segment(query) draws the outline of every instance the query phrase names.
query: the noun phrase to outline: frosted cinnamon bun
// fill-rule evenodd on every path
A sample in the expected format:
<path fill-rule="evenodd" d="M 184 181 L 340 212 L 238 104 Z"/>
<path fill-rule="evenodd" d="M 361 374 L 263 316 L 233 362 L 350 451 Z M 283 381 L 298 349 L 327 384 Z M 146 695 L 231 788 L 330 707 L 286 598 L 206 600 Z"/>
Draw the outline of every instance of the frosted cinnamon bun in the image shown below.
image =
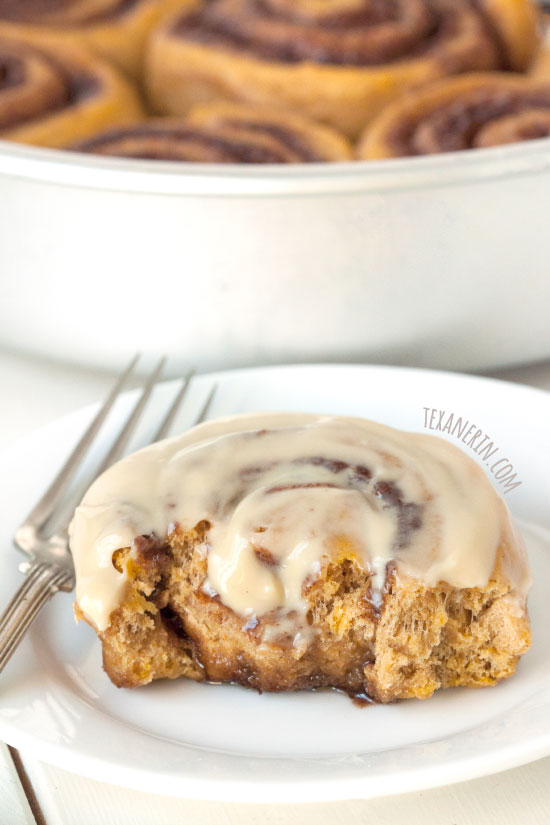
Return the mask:
<path fill-rule="evenodd" d="M 362 159 L 375 159 L 430 154 L 493 146 L 550 136 L 550 79 L 546 82 L 540 78 L 502 73 L 487 73 L 466 75 L 441 81 L 411 93 L 390 105 L 367 127 L 358 145 L 358 157 Z"/>
<path fill-rule="evenodd" d="M 511 675 L 531 640 L 525 599 L 530 581 L 526 554 L 506 507 L 479 466 L 450 443 L 428 435 L 406 433 L 360 419 L 279 413 L 241 416 L 214 421 L 140 451 L 113 466 L 93 484 L 75 513 L 69 536 L 77 574 L 76 615 L 93 625 L 102 642 L 104 669 L 117 686 L 142 685 L 159 678 L 187 677 L 198 681 L 229 682 L 268 691 L 332 687 L 383 702 L 410 697 L 427 698 L 438 688 L 456 685 L 486 686 Z"/>
<path fill-rule="evenodd" d="M 78 151 L 137 158 L 216 163 L 293 163 L 352 160 L 351 146 L 345 138 L 329 127 L 314 122 L 301 116 L 274 111 L 266 108 L 227 103 L 213 103 L 196 107 L 183 119 L 164 118 L 154 119 L 125 126 L 112 128 L 91 137 L 73 147 Z"/>
<path fill-rule="evenodd" d="M 40 45 L 62 42 L 69 45 L 88 47 L 123 70 L 133 75 L 139 74 L 144 43 L 149 30 L 158 23 L 162 16 L 185 6 L 185 0 L 54 0 L 0 0 L 0 35 L 15 35 Z"/>
<path fill-rule="evenodd" d="M 333 0 L 324 3 L 297 0 L 193 0 L 186 9 L 154 32 L 147 51 L 146 77 L 152 103 L 160 113 L 184 114 L 196 103 L 219 99 L 266 104 L 299 112 L 331 125 L 356 138 L 365 124 L 402 91 L 450 74 L 473 70 L 525 68 L 531 60 L 538 43 L 537 17 L 531 0 L 398 0 L 390 3 L 379 0 Z"/>
<path fill-rule="evenodd" d="M 35 46 L 15 38 L 0 37 L 0 138 L 25 143 L 53 147 L 64 147 L 110 124 L 127 122 L 141 116 L 143 111 L 136 92 L 127 81 L 105 62 L 83 49 L 60 45 L 53 49 Z"/>

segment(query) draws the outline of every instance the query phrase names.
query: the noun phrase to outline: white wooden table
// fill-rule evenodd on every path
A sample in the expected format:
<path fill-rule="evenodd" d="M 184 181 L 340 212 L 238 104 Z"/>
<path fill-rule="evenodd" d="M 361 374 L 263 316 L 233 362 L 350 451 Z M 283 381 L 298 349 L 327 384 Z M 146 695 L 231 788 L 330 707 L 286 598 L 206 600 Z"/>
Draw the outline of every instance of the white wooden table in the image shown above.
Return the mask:
<path fill-rule="evenodd" d="M 13 751 L 0 743 L 0 825 L 128 825 L 282 825 L 404 825 L 546 825 L 550 825 L 550 757 L 527 766 L 491 777 L 434 790 L 368 801 L 315 805 L 271 806 L 210 803 L 176 800 L 142 792 L 131 791 L 76 776 L 37 761 L 31 753 Z M 110 384 L 111 375 L 62 366 L 32 358 L 0 352 L 0 381 L 2 400 L 0 407 L 0 450 L 34 428 L 87 403 L 100 399 Z M 550 362 L 503 371 L 493 375 L 550 390 Z"/>

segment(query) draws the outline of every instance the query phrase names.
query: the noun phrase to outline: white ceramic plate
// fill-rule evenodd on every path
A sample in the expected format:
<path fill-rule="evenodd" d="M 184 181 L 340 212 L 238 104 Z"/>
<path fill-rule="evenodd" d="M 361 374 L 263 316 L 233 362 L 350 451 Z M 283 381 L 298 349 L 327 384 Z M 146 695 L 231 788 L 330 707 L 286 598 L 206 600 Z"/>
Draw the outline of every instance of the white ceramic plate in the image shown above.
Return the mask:
<path fill-rule="evenodd" d="M 132 691 L 115 689 L 101 670 L 99 644 L 90 627 L 73 623 L 71 595 L 60 594 L 47 606 L 0 678 L 0 736 L 10 744 L 32 750 L 37 758 L 96 779 L 170 795 L 208 799 L 282 802 L 358 798 L 404 792 L 464 780 L 513 767 L 550 753 L 550 598 L 550 479 L 549 396 L 539 391 L 489 380 L 435 372 L 376 367 L 316 366 L 237 371 L 198 378 L 175 430 L 188 426 L 214 380 L 220 383 L 211 415 L 270 409 L 291 409 L 359 415 L 411 430 L 423 431 L 426 406 L 461 416 L 489 435 L 498 451 L 485 468 L 500 493 L 503 489 L 494 476 L 509 463 L 521 484 L 506 493 L 506 499 L 526 538 L 535 582 L 529 601 L 534 643 L 512 679 L 486 690 L 454 689 L 440 692 L 428 701 L 409 700 L 390 706 L 356 707 L 346 696 L 332 692 L 261 695 L 233 686 L 198 685 L 184 680 L 156 684 Z M 0 604 L 4 604 L 21 580 L 16 566 L 22 557 L 10 547 L 11 534 L 84 428 L 94 410 L 87 407 L 22 440 L 0 459 L 2 564 Z M 176 388 L 172 383 L 161 386 L 151 403 L 151 414 L 132 447 L 145 437 L 160 406 Z M 118 421 L 131 399 L 126 396 L 114 413 Z"/>

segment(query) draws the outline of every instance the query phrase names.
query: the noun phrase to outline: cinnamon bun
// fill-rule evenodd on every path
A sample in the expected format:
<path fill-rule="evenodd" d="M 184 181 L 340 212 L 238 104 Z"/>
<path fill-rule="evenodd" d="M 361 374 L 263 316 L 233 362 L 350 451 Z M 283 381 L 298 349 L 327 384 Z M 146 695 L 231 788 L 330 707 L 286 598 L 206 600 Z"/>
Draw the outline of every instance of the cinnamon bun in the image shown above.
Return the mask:
<path fill-rule="evenodd" d="M 427 698 L 439 687 L 492 685 L 512 674 L 531 641 L 526 605 L 529 575 L 525 551 L 505 506 L 480 467 L 456 447 L 434 436 L 406 433 L 360 419 L 277 413 L 233 417 L 203 424 L 184 434 L 143 449 L 113 466 L 93 484 L 76 511 L 69 534 L 77 574 L 76 614 L 91 624 L 101 638 L 105 670 L 117 686 L 142 685 L 161 677 L 230 682 L 271 692 L 329 686 L 384 702 L 411 697 Z"/>
<path fill-rule="evenodd" d="M 15 38 L 0 37 L 0 138 L 25 143 L 53 147 L 64 147 L 95 132 L 108 124 L 128 122 L 142 116 L 143 111 L 136 92 L 118 72 L 102 60 L 83 49 L 60 44 L 54 49 L 35 46 Z"/>
<path fill-rule="evenodd" d="M 216 163 L 291 163 L 343 161 L 352 160 L 352 150 L 347 140 L 331 128 L 298 115 L 283 113 L 265 108 L 228 103 L 213 103 L 193 108 L 187 117 L 182 119 L 160 118 L 109 129 L 91 137 L 72 148 L 80 151 L 98 154 L 153 159 Z"/>
<path fill-rule="evenodd" d="M 529 65 L 539 41 L 536 11 L 530 0 L 404 0 L 389 3 L 382 0 L 334 0 L 322 3 L 300 0 L 192 0 L 186 9 L 165 23 L 152 35 L 147 54 L 146 77 L 152 103 L 160 113 L 183 115 L 196 103 L 219 99 L 265 104 L 299 112 L 334 126 L 351 137 L 357 137 L 366 122 L 403 91 L 447 75 L 471 70 L 508 69 L 523 70 Z"/>
<path fill-rule="evenodd" d="M 546 82 L 536 76 L 531 77 L 504 73 L 487 73 L 466 75 L 441 81 L 410 93 L 386 108 L 366 129 L 358 145 L 358 157 L 362 159 L 377 159 L 428 154 L 494 146 L 550 136 L 550 78 Z"/>
<path fill-rule="evenodd" d="M 165 15 L 185 6 L 185 0 L 76 0 L 57 0 L 53 3 L 46 0 L 0 0 L 0 35 L 14 35 L 28 40 L 40 46 L 50 43 L 64 43 L 69 45 L 88 47 L 133 76 L 140 74 L 143 47 L 149 30 Z"/>

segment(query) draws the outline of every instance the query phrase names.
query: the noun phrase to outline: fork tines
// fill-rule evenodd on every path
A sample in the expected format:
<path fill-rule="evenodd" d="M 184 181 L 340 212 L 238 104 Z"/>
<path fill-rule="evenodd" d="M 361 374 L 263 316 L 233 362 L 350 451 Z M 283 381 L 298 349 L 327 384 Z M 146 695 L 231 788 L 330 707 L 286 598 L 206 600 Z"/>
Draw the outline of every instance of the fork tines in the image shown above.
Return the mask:
<path fill-rule="evenodd" d="M 136 355 L 119 377 L 104 403 L 96 415 L 49 487 L 16 533 L 16 545 L 28 552 L 33 552 L 37 541 L 44 540 L 47 526 L 62 506 L 70 486 L 90 449 L 101 427 L 106 420 L 121 392 L 134 370 L 140 355 Z M 114 441 L 109 448 L 96 471 L 82 483 L 76 495 L 80 499 L 91 482 L 112 464 L 122 457 L 137 426 L 154 389 L 160 379 L 166 359 L 162 357 L 147 377 L 133 406 L 126 418 Z M 185 377 L 175 397 L 166 412 L 162 417 L 154 436 L 150 439 L 149 444 L 159 440 L 167 435 L 190 385 L 194 372 L 190 371 Z M 208 414 L 216 389 L 214 385 L 193 424 L 197 424 L 205 420 Z M 60 527 L 56 529 L 56 537 L 61 538 L 66 532 L 71 519 L 69 515 Z"/>

